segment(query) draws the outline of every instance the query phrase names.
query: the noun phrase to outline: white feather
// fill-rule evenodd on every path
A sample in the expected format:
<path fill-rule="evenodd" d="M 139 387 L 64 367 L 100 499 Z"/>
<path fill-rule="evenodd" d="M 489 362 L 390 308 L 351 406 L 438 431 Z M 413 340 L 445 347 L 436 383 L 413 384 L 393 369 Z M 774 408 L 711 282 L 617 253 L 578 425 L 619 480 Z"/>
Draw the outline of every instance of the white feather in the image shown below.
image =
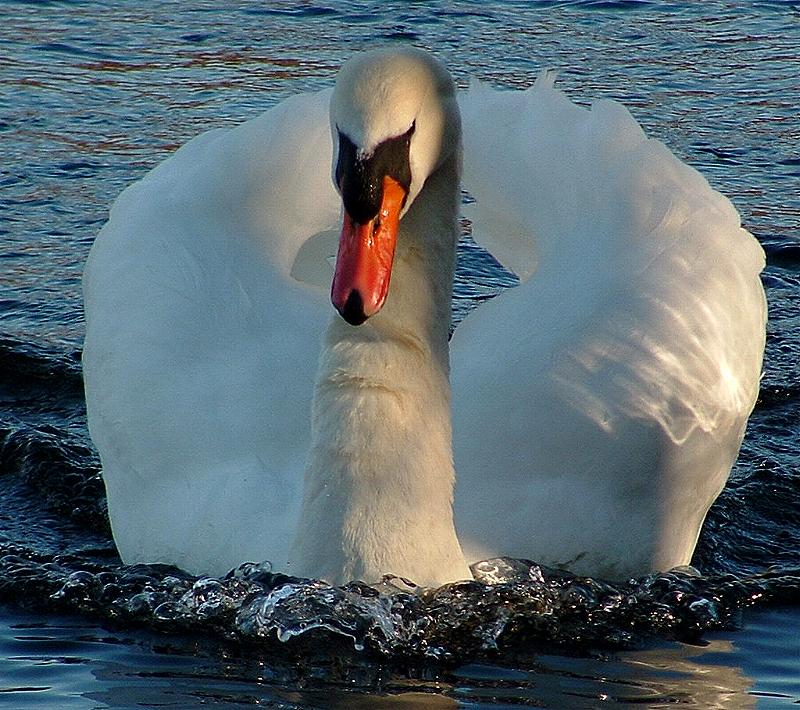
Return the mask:
<path fill-rule="evenodd" d="M 328 112 L 330 91 L 294 97 L 233 130 L 210 132 L 192 141 L 120 196 L 91 252 L 84 278 L 87 325 L 84 364 L 90 432 L 101 454 L 114 536 L 125 562 L 170 562 L 195 572 L 220 574 L 244 560 L 272 559 L 282 568 L 339 581 L 396 572 L 432 585 L 468 575 L 453 525 L 447 342 L 458 180 L 459 120 L 446 75 L 418 50 L 389 50 L 355 60 L 341 75 L 329 118 L 365 150 L 416 123 L 411 155 L 413 182 L 385 310 L 357 329 L 334 317 L 325 297 L 341 207 L 330 177 L 333 153 Z M 497 553 L 532 558 L 592 573 L 634 574 L 688 562 L 706 511 L 728 476 L 756 395 L 764 340 L 763 254 L 728 201 L 657 142 L 648 140 L 624 107 L 601 101 L 588 110 L 574 106 L 545 75 L 527 92 L 496 92 L 478 85 L 461 98 L 464 127 L 464 186 L 477 200 L 470 213 L 476 237 L 521 277 L 522 284 L 475 310 L 457 330 L 453 342 L 457 530 L 469 561 Z M 311 435 L 310 413 L 318 359 L 319 371 Z"/>

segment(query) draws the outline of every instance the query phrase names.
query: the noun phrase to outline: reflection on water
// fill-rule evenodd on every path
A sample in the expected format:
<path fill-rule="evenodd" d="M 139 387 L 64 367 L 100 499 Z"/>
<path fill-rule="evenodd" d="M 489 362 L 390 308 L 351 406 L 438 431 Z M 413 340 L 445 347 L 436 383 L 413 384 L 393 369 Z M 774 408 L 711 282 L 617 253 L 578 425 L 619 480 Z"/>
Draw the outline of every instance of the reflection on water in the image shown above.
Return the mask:
<path fill-rule="evenodd" d="M 643 707 L 745 708 L 795 704 L 800 700 L 800 654 L 791 662 L 781 658 L 781 649 L 798 647 L 794 631 L 800 622 L 798 609 L 754 613 L 746 629 L 733 635 L 714 637 L 704 647 L 674 643 L 605 658 L 570 658 L 541 654 L 533 664 L 515 668 L 473 664 L 451 669 L 409 669 L 405 679 L 366 662 L 360 665 L 276 665 L 274 659 L 265 664 L 254 648 L 244 655 L 232 649 L 209 648 L 202 640 L 138 634 L 133 638 L 73 619 L 5 615 L 0 623 L 0 643 L 8 652 L 0 661 L 0 700 L 19 708 L 85 708 L 87 699 L 110 708 L 153 706 L 192 707 L 204 704 L 231 706 L 265 705 L 286 708 L 478 708 L 525 704 L 551 708 L 584 708 L 637 705 Z"/>
<path fill-rule="evenodd" d="M 731 640 L 716 639 L 703 648 L 687 646 L 647 651 L 637 654 L 624 654 L 626 675 L 620 675 L 627 682 L 643 682 L 665 702 L 686 704 L 691 703 L 701 707 L 728 708 L 747 708 L 755 705 L 755 699 L 748 694 L 753 684 L 753 679 L 747 676 L 740 667 L 721 664 L 709 664 L 706 654 L 730 654 L 735 650 Z M 649 680 L 655 677 L 663 676 L 663 680 Z"/>

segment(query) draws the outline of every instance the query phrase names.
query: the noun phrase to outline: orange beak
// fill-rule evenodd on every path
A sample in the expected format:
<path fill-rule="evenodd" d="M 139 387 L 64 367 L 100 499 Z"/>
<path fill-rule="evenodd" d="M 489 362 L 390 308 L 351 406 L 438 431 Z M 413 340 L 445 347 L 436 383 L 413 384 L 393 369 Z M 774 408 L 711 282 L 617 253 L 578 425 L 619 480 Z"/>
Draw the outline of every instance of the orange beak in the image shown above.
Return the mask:
<path fill-rule="evenodd" d="M 352 325 L 359 325 L 380 310 L 387 296 L 396 244 L 400 217 L 407 195 L 406 190 L 393 178 L 385 176 L 383 180 L 383 194 L 380 208 L 376 217 L 363 224 L 357 223 L 345 212 L 339 245 L 331 294 L 332 303 L 343 318 Z"/>

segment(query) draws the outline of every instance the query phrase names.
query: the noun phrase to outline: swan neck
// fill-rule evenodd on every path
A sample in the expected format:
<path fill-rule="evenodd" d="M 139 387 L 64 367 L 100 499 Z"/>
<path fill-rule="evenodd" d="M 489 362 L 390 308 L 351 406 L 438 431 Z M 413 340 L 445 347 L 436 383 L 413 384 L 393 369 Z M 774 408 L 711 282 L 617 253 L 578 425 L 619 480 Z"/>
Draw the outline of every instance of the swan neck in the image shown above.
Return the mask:
<path fill-rule="evenodd" d="M 470 577 L 455 534 L 452 509 L 454 475 L 451 442 L 448 338 L 457 223 L 458 169 L 448 161 L 430 178 L 401 223 L 394 268 L 385 307 L 362 326 L 350 326 L 336 315 L 325 334 L 312 410 L 312 450 L 304 481 L 303 508 L 294 546 L 293 572 L 342 584 L 355 578 L 374 583 L 385 574 L 396 574 L 428 586 Z"/>

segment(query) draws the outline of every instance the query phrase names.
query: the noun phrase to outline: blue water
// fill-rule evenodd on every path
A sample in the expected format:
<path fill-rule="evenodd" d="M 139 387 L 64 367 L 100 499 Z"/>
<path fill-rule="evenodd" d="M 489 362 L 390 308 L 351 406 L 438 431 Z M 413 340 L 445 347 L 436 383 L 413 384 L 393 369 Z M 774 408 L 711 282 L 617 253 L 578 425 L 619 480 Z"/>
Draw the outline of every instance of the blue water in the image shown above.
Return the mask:
<path fill-rule="evenodd" d="M 800 6 L 795 2 L 677 2 L 315 3 L 132 2 L 0 2 L 0 533 L 0 704 L 11 707 L 266 706 L 285 707 L 508 707 L 519 702 L 553 708 L 677 704 L 693 707 L 787 707 L 800 701 L 800 447 Z M 519 582 L 490 592 L 474 587 L 420 602 L 389 594 L 399 636 L 388 641 L 377 633 L 385 608 L 358 588 L 329 602 L 310 589 L 300 609 L 277 609 L 267 621 L 250 613 L 280 581 L 261 573 L 212 587 L 167 570 L 121 568 L 110 541 L 97 462 L 85 429 L 79 361 L 83 330 L 79 279 L 86 254 L 117 193 L 201 130 L 247 120 L 290 94 L 329 85 L 339 64 L 355 51 L 392 42 L 411 42 L 437 53 L 463 86 L 471 76 L 505 87 L 528 87 L 541 68 L 557 68 L 560 84 L 579 103 L 606 96 L 624 102 L 643 126 L 730 197 L 766 250 L 770 322 L 762 394 L 729 485 L 709 515 L 694 562 L 707 577 L 664 576 L 622 589 L 554 578 L 539 586 Z M 460 253 L 459 296 L 469 300 L 500 288 L 501 276 L 472 251 Z M 330 627 L 304 645 L 302 635 L 279 642 L 274 632 L 325 615 Z"/>
<path fill-rule="evenodd" d="M 668 705 L 701 708 L 787 707 L 796 702 L 800 689 L 796 659 L 776 657 L 775 647 L 791 648 L 798 615 L 784 611 L 752 614 L 748 627 L 734 635 L 711 634 L 705 647 L 665 644 L 604 659 L 577 658 L 541 653 L 533 664 L 516 668 L 477 663 L 465 664 L 455 669 L 409 676 L 356 663 L 320 678 L 307 678 L 296 666 L 279 665 L 251 650 L 245 659 L 233 653 L 204 654 L 202 641 L 178 646 L 152 634 L 113 631 L 85 621 L 59 617 L 46 619 L 19 613 L 0 628 L 0 641 L 6 658 L 0 658 L 0 705 L 18 708 L 51 708 L 216 707 L 264 706 L 285 708 L 359 708 L 379 710 L 394 708 L 512 708 L 524 704 L 557 709 L 619 706 L 658 707 Z"/>

